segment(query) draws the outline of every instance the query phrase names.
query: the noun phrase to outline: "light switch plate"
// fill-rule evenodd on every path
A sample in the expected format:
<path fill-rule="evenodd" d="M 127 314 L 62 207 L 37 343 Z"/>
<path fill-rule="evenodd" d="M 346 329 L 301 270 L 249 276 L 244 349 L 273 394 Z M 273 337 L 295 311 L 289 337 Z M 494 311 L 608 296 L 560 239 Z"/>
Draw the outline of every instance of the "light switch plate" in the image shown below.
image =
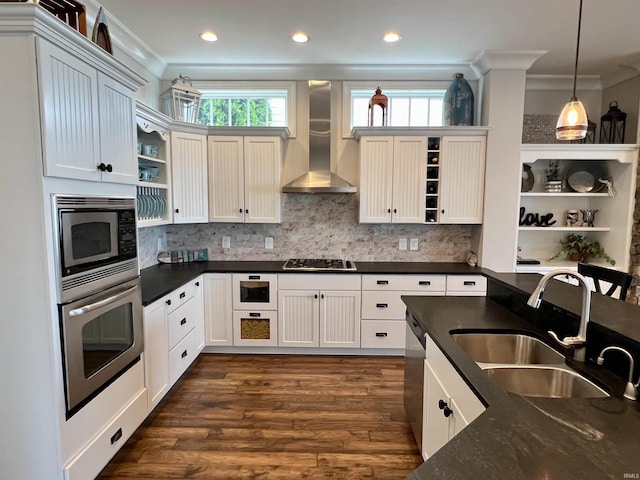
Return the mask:
<path fill-rule="evenodd" d="M 400 238 L 399 241 L 399 250 L 407 250 L 407 238 Z"/>
<path fill-rule="evenodd" d="M 268 249 L 273 249 L 273 237 L 265 237 L 265 248 Z"/>
<path fill-rule="evenodd" d="M 419 239 L 417 238 L 411 238 L 410 241 L 410 250 L 415 251 L 417 251 L 419 248 Z"/>
<path fill-rule="evenodd" d="M 228 249 L 229 247 L 230 249 L 230 237 L 228 236 L 223 236 L 222 239 L 222 248 Z"/>

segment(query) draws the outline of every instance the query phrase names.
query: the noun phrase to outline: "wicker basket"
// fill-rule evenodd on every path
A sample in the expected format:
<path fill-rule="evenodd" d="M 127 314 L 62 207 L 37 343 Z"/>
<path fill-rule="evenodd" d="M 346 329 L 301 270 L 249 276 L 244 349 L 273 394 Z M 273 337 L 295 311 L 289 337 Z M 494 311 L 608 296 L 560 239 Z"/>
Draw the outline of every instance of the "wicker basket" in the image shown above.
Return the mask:
<path fill-rule="evenodd" d="M 0 0 L 0 2 L 15 3 L 34 3 L 38 4 L 58 18 L 86 37 L 87 35 L 87 30 L 85 6 L 73 0 Z"/>

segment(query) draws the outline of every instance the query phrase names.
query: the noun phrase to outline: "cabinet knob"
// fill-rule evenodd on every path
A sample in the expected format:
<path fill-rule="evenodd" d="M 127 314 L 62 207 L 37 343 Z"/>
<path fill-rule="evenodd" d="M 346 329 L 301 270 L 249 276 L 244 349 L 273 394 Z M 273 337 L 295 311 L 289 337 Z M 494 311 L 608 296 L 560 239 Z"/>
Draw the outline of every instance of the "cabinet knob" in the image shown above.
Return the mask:
<path fill-rule="evenodd" d="M 444 214 L 445 212 L 444 208 L 443 210 L 442 208 L 441 213 Z"/>
<path fill-rule="evenodd" d="M 247 210 L 246 208 L 245 213 L 248 214 L 249 212 L 248 208 Z"/>
<path fill-rule="evenodd" d="M 391 213 L 391 209 L 388 209 L 387 212 L 390 213 Z"/>
<path fill-rule="evenodd" d="M 181 355 L 181 358 L 185 358 L 188 354 L 186 349 Z"/>
<path fill-rule="evenodd" d="M 106 167 L 106 171 L 110 173 L 113 171 L 113 168 L 111 164 L 107 164 Z"/>
<path fill-rule="evenodd" d="M 179 213 L 179 209 L 176 208 L 175 211 L 175 213 Z"/>
<path fill-rule="evenodd" d="M 445 417 L 447 417 L 451 416 L 453 412 L 448 406 L 447 402 L 444 401 L 440 399 L 438 403 L 438 405 L 439 409 L 443 410 L 443 413 Z"/>
<path fill-rule="evenodd" d="M 172 302 L 169 298 L 167 301 L 166 299 L 166 304 L 170 306 L 172 303 Z"/>
<path fill-rule="evenodd" d="M 197 287 L 201 286 L 200 285 L 200 282 L 196 282 L 195 285 Z"/>
<path fill-rule="evenodd" d="M 239 209 L 239 213 L 243 213 L 243 209 Z"/>
<path fill-rule="evenodd" d="M 394 208 L 393 211 L 393 213 L 397 213 L 397 209 Z"/>
<path fill-rule="evenodd" d="M 105 172 L 107 168 L 105 164 L 103 163 L 99 163 L 97 167 L 101 172 Z"/>
<path fill-rule="evenodd" d="M 314 294 L 314 299 L 318 299 L 318 295 L 316 294 Z"/>

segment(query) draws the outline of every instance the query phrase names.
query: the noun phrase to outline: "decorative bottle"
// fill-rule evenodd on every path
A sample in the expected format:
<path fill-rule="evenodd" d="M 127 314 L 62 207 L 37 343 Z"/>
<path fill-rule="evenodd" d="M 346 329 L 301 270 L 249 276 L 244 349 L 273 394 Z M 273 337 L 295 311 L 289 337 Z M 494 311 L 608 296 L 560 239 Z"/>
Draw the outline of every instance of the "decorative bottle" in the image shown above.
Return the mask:
<path fill-rule="evenodd" d="M 468 126 L 473 125 L 474 117 L 474 97 L 473 92 L 469 84 L 464 78 L 462 73 L 456 73 L 443 98 L 443 126 Z"/>

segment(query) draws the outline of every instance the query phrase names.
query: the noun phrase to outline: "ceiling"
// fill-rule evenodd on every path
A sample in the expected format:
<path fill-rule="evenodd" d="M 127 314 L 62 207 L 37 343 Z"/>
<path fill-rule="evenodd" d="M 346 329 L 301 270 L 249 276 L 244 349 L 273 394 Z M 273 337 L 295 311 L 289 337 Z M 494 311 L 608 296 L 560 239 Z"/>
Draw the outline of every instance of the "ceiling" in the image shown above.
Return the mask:
<path fill-rule="evenodd" d="M 528 73 L 543 75 L 565 75 L 573 73 L 575 54 L 579 0 L 202 0 L 101 0 L 105 9 L 138 37 L 168 65 L 364 65 L 408 66 L 469 64 L 485 49 L 512 50 L 544 50 L 548 52 L 533 64 Z M 605 75 L 613 71 L 633 67 L 638 70 L 640 63 L 640 0 L 584 0 L 579 70 L 579 75 Z M 401 42 L 387 45 L 381 38 L 384 33 L 392 30 L 402 34 Z M 299 29 L 311 36 L 308 44 L 295 44 L 289 38 Z M 219 38 L 215 43 L 205 43 L 197 37 L 203 30 L 213 30 Z"/>

